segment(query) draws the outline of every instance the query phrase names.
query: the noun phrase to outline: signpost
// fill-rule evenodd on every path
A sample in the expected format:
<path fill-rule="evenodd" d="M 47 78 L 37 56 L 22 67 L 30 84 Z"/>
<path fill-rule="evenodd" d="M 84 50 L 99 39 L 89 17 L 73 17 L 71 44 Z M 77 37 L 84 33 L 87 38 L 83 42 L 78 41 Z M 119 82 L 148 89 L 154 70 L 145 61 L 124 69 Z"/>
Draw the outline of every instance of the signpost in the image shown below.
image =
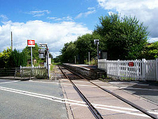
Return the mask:
<path fill-rule="evenodd" d="M 35 47 L 35 40 L 27 40 L 27 46 L 30 47 Z"/>
<path fill-rule="evenodd" d="M 27 40 L 27 46 L 30 47 L 31 47 L 31 67 L 33 67 L 32 58 L 32 47 L 35 47 L 35 40 Z"/>

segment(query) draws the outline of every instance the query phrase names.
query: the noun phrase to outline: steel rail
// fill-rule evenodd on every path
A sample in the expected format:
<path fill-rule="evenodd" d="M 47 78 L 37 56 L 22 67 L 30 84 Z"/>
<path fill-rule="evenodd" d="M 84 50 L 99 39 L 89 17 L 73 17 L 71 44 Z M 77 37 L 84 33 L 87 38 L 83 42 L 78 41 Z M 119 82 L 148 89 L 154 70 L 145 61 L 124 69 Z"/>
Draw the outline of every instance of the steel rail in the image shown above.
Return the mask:
<path fill-rule="evenodd" d="M 70 80 L 70 78 L 65 74 L 67 73 L 64 73 L 60 67 L 59 65 L 59 68 L 63 74 L 72 84 L 74 88 L 80 96 L 81 97 L 83 101 L 85 101 L 88 106 L 88 107 L 96 119 L 103 119 L 103 118 L 96 108 L 92 105 L 84 95 L 73 82 L 74 81 Z M 72 73 L 72 72 L 71 71 L 71 73 Z"/>
<path fill-rule="evenodd" d="M 87 80 L 88 81 L 99 88 L 106 92 L 107 92 L 112 95 L 126 103 L 138 110 L 145 114 L 154 119 L 158 119 L 158 117 L 155 115 L 150 113 L 146 110 L 139 106 L 128 100 L 124 98 L 109 90 L 105 89 L 94 83 L 88 80 L 88 79 L 81 75 L 69 69 L 68 70 L 81 78 Z"/>

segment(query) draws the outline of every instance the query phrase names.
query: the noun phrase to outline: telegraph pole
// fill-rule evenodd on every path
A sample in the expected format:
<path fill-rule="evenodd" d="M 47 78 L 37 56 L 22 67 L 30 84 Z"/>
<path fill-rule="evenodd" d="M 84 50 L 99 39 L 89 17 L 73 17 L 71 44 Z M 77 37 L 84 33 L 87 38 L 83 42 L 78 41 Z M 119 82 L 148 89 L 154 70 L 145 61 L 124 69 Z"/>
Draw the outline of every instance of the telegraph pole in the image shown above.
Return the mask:
<path fill-rule="evenodd" d="M 12 30 L 11 32 L 11 50 L 13 50 L 13 43 L 12 34 Z"/>

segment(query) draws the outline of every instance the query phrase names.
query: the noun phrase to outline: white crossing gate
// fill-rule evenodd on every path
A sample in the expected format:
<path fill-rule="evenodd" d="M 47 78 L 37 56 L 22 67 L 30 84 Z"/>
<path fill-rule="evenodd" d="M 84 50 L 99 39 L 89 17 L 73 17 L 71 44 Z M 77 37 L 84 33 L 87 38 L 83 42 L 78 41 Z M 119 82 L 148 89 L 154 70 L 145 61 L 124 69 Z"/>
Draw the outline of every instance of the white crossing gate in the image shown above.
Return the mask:
<path fill-rule="evenodd" d="M 99 59 L 98 62 L 98 68 L 106 71 L 104 72 L 107 72 L 107 75 L 120 79 L 124 79 L 137 80 L 157 80 L 158 82 L 158 59 L 154 60 L 144 60 L 146 59 L 138 60 L 113 60 Z"/>

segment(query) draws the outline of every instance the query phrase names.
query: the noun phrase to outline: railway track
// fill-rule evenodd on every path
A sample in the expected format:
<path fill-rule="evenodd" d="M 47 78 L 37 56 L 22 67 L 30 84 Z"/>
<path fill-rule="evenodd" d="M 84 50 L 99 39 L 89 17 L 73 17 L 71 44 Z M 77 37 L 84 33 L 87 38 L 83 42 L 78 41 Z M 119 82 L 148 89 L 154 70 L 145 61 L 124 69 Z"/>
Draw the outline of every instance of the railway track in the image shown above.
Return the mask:
<path fill-rule="evenodd" d="M 158 117 L 155 115 L 151 113 L 150 113 L 146 110 L 131 102 L 112 92 L 108 90 L 103 88 L 96 84 L 88 80 L 84 77 L 77 73 L 72 71 L 72 70 L 65 69 L 64 67 L 59 66 L 59 68 L 63 74 L 67 79 L 69 79 L 72 84 L 74 88 L 78 93 L 83 100 L 84 101 L 85 101 L 89 108 L 92 113 L 96 119 L 103 119 L 102 115 L 100 113 L 86 97 L 82 92 L 77 86 L 74 82 L 73 80 L 76 79 L 81 80 L 85 80 L 92 84 L 94 86 L 95 86 L 100 89 L 104 91 L 117 98 L 117 99 L 122 101 L 131 106 L 137 110 L 138 110 L 144 114 L 154 119 L 157 119 Z"/>
<path fill-rule="evenodd" d="M 75 77 L 76 79 L 77 77 L 72 75 L 70 76 L 67 75 L 65 71 L 64 73 L 60 66 L 59 65 L 59 68 L 66 78 L 69 79 L 72 84 L 74 88 L 78 93 L 83 100 L 84 101 L 85 101 L 87 105 L 88 105 L 90 110 L 95 117 L 97 119 L 103 119 L 101 115 L 98 111 L 88 100 L 84 95 L 78 88 L 75 84 L 75 83 L 72 82 L 74 81 L 70 80 Z"/>

